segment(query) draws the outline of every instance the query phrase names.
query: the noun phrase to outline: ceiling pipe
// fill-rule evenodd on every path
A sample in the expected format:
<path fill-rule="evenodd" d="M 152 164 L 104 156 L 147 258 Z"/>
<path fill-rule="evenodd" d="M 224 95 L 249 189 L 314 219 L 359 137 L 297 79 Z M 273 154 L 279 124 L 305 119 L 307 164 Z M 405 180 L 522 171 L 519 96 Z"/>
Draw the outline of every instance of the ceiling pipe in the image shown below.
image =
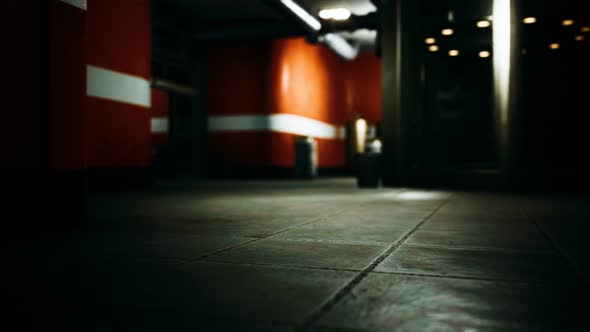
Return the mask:
<path fill-rule="evenodd" d="M 293 0 L 278 0 L 282 6 L 286 9 L 293 15 L 297 17 L 299 21 L 309 29 L 312 37 L 307 40 L 316 40 L 324 44 L 341 58 L 349 61 L 356 58 L 360 50 L 359 45 L 353 45 L 343 37 L 335 33 L 329 32 L 322 34 L 322 23 L 315 17 Z"/>

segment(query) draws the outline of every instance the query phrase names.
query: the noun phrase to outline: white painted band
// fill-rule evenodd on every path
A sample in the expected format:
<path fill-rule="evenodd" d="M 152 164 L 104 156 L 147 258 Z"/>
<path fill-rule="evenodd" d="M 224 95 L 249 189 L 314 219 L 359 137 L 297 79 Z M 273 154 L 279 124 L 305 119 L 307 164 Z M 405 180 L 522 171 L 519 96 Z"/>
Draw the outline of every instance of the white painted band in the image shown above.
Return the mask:
<path fill-rule="evenodd" d="M 87 9 L 87 0 L 59 0 L 61 1 L 68 4 L 86 11 Z"/>
<path fill-rule="evenodd" d="M 208 130 L 213 132 L 220 131 L 268 131 L 279 132 L 325 139 L 345 139 L 345 133 L 344 127 L 333 125 L 298 115 L 286 114 L 273 114 L 271 115 L 250 115 L 228 116 L 215 116 L 209 117 Z"/>
<path fill-rule="evenodd" d="M 146 79 L 90 65 L 87 65 L 87 96 L 112 100 L 114 101 L 132 104 L 147 108 L 151 108 L 151 93 L 150 82 Z"/>
<path fill-rule="evenodd" d="M 152 118 L 151 121 L 151 133 L 156 134 L 168 133 L 168 119 L 166 118 Z"/>

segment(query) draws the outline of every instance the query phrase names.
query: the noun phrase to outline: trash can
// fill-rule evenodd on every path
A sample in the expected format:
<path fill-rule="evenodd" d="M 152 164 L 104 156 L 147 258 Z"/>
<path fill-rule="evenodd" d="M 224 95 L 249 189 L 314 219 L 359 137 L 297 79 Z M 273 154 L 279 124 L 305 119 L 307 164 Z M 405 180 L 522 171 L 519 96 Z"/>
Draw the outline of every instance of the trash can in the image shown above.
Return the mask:
<path fill-rule="evenodd" d="M 364 153 L 357 156 L 358 163 L 357 184 L 359 188 L 375 188 L 379 187 L 380 177 L 380 160 L 381 154 L 373 153 Z"/>
<path fill-rule="evenodd" d="M 295 149 L 295 159 L 294 176 L 297 178 L 314 178 L 317 174 L 317 151 L 316 144 L 315 140 L 311 137 L 303 137 L 296 140 Z"/>
<path fill-rule="evenodd" d="M 380 184 L 381 174 L 381 143 L 379 140 L 375 140 L 366 145 L 366 152 L 357 155 L 358 166 L 357 181 L 357 186 L 360 188 L 378 188 Z"/>

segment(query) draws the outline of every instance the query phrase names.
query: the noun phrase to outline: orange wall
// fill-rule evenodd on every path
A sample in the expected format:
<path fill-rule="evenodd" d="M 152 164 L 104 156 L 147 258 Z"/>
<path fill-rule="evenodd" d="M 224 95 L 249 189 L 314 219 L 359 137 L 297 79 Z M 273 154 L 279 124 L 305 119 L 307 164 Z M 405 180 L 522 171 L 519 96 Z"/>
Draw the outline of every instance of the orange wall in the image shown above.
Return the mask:
<path fill-rule="evenodd" d="M 357 115 L 364 116 L 372 125 L 380 120 L 381 96 L 380 60 L 373 53 L 364 53 L 351 63 L 342 60 L 324 46 L 308 44 L 303 37 L 215 47 L 209 52 L 208 107 L 210 116 L 276 114 L 293 114 L 321 121 L 332 125 L 343 126 Z M 245 166 L 269 166 L 292 167 L 294 162 L 294 145 L 297 135 L 283 133 L 222 131 L 209 133 L 209 157 L 212 162 L 236 167 Z M 318 144 L 318 166 L 323 167 L 342 167 L 346 165 L 346 142 L 342 139 L 316 139 Z"/>

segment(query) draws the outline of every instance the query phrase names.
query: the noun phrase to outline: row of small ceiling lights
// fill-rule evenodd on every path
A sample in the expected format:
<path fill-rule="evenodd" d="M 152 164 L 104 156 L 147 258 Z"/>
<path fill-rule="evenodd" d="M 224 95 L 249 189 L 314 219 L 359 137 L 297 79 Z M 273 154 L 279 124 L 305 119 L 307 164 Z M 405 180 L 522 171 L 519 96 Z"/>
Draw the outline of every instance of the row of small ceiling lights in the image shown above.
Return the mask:
<path fill-rule="evenodd" d="M 440 49 L 438 45 L 436 45 L 436 39 L 433 37 L 429 37 L 425 39 L 425 43 L 430 46 L 428 46 L 428 52 L 438 52 Z M 477 28 L 487 28 L 491 26 L 492 22 L 489 20 L 481 20 L 476 23 Z M 537 19 L 534 17 L 526 17 L 522 20 L 524 24 L 533 24 L 537 22 Z M 450 36 L 454 34 L 454 30 L 449 28 L 441 30 L 441 35 L 446 36 Z M 479 52 L 478 55 L 481 58 L 486 58 L 490 57 L 491 53 L 485 50 Z M 567 19 L 562 21 L 562 26 L 571 26 L 575 24 L 574 20 Z M 460 54 L 459 50 L 453 49 L 448 51 L 448 55 L 454 57 Z M 584 41 L 586 36 L 579 34 L 574 37 L 574 41 Z M 560 48 L 560 43 L 550 43 L 549 48 L 554 50 Z M 590 32 L 590 26 L 583 26 L 580 30 L 581 32 L 586 33 Z"/>

